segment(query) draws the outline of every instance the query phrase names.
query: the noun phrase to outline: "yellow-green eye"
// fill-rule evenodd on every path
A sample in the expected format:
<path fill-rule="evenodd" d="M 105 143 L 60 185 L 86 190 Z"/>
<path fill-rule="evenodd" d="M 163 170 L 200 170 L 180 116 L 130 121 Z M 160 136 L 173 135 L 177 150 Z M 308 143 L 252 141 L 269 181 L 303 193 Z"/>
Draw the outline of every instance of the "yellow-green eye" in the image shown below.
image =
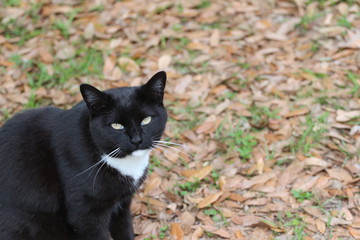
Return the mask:
<path fill-rule="evenodd" d="M 144 118 L 141 123 L 141 125 L 146 125 L 150 123 L 151 121 L 151 117 L 150 116 L 145 118 Z"/>
<path fill-rule="evenodd" d="M 111 127 L 116 130 L 120 130 L 124 128 L 124 126 L 118 123 L 113 123 L 112 122 Z"/>

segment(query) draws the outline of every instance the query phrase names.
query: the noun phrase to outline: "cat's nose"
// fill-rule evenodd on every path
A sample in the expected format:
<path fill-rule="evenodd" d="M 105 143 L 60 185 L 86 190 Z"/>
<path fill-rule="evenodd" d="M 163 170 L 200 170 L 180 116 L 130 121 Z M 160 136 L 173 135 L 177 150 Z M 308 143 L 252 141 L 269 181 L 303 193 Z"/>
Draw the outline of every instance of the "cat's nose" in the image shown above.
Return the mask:
<path fill-rule="evenodd" d="M 141 144 L 143 140 L 141 136 L 137 135 L 133 136 L 131 139 L 131 143 L 138 148 L 140 144 Z"/>

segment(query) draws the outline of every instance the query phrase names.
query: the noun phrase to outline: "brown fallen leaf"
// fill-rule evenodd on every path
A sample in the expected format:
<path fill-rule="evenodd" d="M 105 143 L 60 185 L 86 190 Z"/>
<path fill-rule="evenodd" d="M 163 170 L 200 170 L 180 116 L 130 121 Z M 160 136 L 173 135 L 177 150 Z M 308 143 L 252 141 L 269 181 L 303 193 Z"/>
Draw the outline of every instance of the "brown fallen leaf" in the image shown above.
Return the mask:
<path fill-rule="evenodd" d="M 170 236 L 171 240 L 183 240 L 184 234 L 184 233 L 180 225 L 180 224 L 174 222 L 170 224 Z"/>
<path fill-rule="evenodd" d="M 118 58 L 118 63 L 121 69 L 123 69 L 128 72 L 140 72 L 140 68 L 138 64 L 132 59 L 128 57 L 123 57 L 125 56 Z"/>
<path fill-rule="evenodd" d="M 257 227 L 258 228 L 255 228 L 250 238 L 250 240 L 268 240 L 270 239 L 270 235 L 269 232 L 268 232 L 261 228 Z"/>
<path fill-rule="evenodd" d="M 303 109 L 292 110 L 294 111 L 289 112 L 284 115 L 285 118 L 289 118 L 297 116 L 305 115 L 305 114 L 309 113 L 310 110 L 306 108 L 301 108 Z"/>
<path fill-rule="evenodd" d="M 45 48 L 44 47 L 40 47 L 38 51 L 39 51 L 39 55 L 41 59 L 44 63 L 52 63 L 53 61 L 53 57 L 51 53 Z"/>
<path fill-rule="evenodd" d="M 242 232 L 238 230 L 238 231 L 235 232 L 236 239 L 243 240 L 245 240 L 246 239 Z"/>
<path fill-rule="evenodd" d="M 315 222 L 317 230 L 321 233 L 324 234 L 326 230 L 326 226 L 324 222 L 322 220 L 318 219 L 317 218 Z"/>
<path fill-rule="evenodd" d="M 162 55 L 158 60 L 158 69 L 163 70 L 165 70 L 170 66 L 171 62 L 172 59 L 170 55 Z"/>
<path fill-rule="evenodd" d="M 349 232 L 351 235 L 352 236 L 357 239 L 360 239 L 360 230 L 355 229 L 350 226 L 347 227 L 347 228 Z"/>
<path fill-rule="evenodd" d="M 360 117 L 360 111 L 351 111 L 337 110 L 336 113 L 336 121 L 341 122 L 345 122 L 349 121 L 354 118 L 359 117 Z"/>
<path fill-rule="evenodd" d="M 180 215 L 179 218 L 180 219 L 182 223 L 189 225 L 193 225 L 194 224 L 196 219 L 195 218 L 194 214 L 187 211 L 186 211 Z"/>
<path fill-rule="evenodd" d="M 304 160 L 306 165 L 309 166 L 314 166 L 327 167 L 329 165 L 325 160 L 315 157 L 309 157 L 311 158 L 307 158 Z"/>
<path fill-rule="evenodd" d="M 155 199 L 147 197 L 139 197 L 138 199 L 144 203 L 152 205 L 163 208 L 166 208 L 167 206 L 167 205 Z"/>
<path fill-rule="evenodd" d="M 224 192 L 217 192 L 219 193 L 212 194 L 208 196 L 204 199 L 198 204 L 198 208 L 204 208 L 210 205 L 219 199 L 220 197 L 223 193 Z"/>
<path fill-rule="evenodd" d="M 196 133 L 199 134 L 203 133 L 208 134 L 214 132 L 221 122 L 221 120 L 214 117 L 209 117 L 204 123 L 196 127 Z"/>
<path fill-rule="evenodd" d="M 70 45 L 66 45 L 58 49 L 58 51 L 56 53 L 56 58 L 60 59 L 61 60 L 65 60 L 70 59 L 74 57 L 76 53 L 76 51 L 74 47 Z"/>
<path fill-rule="evenodd" d="M 212 233 L 221 237 L 224 238 L 228 239 L 232 237 L 231 236 L 229 232 L 223 229 L 219 229 L 217 230 L 212 232 Z"/>
<path fill-rule="evenodd" d="M 256 184 L 259 184 L 264 183 L 277 176 L 278 175 L 274 172 L 270 172 L 254 177 L 250 180 L 244 182 L 241 188 L 244 189 L 250 188 L 251 187 Z"/>
<path fill-rule="evenodd" d="M 180 173 L 184 176 L 188 178 L 189 178 L 190 181 L 195 181 L 204 179 L 204 178 L 210 174 L 213 169 L 212 165 L 209 165 L 205 167 L 200 169 L 194 170 L 184 170 Z"/>
<path fill-rule="evenodd" d="M 204 229 L 200 227 L 198 227 L 191 236 L 191 240 L 198 240 L 204 233 Z"/>
<path fill-rule="evenodd" d="M 210 49 L 209 48 L 207 45 L 196 42 L 192 42 L 188 44 L 187 47 L 190 50 L 198 50 L 206 52 Z"/>
<path fill-rule="evenodd" d="M 332 179 L 333 178 L 337 179 L 346 183 L 354 181 L 350 173 L 346 170 L 342 168 L 333 168 L 331 169 L 326 169 L 326 171 L 329 175 Z"/>

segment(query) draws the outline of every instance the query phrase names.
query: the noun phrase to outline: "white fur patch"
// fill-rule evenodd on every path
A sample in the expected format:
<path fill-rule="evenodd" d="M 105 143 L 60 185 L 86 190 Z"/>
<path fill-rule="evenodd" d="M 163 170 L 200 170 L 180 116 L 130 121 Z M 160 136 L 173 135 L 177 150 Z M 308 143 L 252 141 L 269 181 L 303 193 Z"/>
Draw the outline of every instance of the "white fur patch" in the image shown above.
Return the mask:
<path fill-rule="evenodd" d="M 144 172 L 147 167 L 149 163 L 149 158 L 151 150 L 137 150 L 132 153 L 132 154 L 127 156 L 123 158 L 114 158 L 107 155 L 103 156 L 104 159 L 107 164 L 112 167 L 119 171 L 121 174 L 132 177 L 135 181 L 136 182 L 143 176 Z"/>

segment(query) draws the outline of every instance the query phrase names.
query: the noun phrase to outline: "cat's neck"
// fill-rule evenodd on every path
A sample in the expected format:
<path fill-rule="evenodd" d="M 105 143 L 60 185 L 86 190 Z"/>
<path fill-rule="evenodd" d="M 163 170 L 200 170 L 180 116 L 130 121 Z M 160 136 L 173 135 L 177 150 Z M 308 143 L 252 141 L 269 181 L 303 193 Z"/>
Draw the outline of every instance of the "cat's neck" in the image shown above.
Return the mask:
<path fill-rule="evenodd" d="M 117 170 L 121 174 L 125 176 L 129 176 L 133 178 L 134 179 L 134 183 L 137 184 L 138 182 L 143 176 L 148 166 L 149 162 L 149 158 L 151 150 L 149 149 L 147 150 L 139 150 L 135 151 L 131 154 L 123 158 L 115 158 L 108 155 L 103 155 L 102 158 L 108 165 Z"/>

